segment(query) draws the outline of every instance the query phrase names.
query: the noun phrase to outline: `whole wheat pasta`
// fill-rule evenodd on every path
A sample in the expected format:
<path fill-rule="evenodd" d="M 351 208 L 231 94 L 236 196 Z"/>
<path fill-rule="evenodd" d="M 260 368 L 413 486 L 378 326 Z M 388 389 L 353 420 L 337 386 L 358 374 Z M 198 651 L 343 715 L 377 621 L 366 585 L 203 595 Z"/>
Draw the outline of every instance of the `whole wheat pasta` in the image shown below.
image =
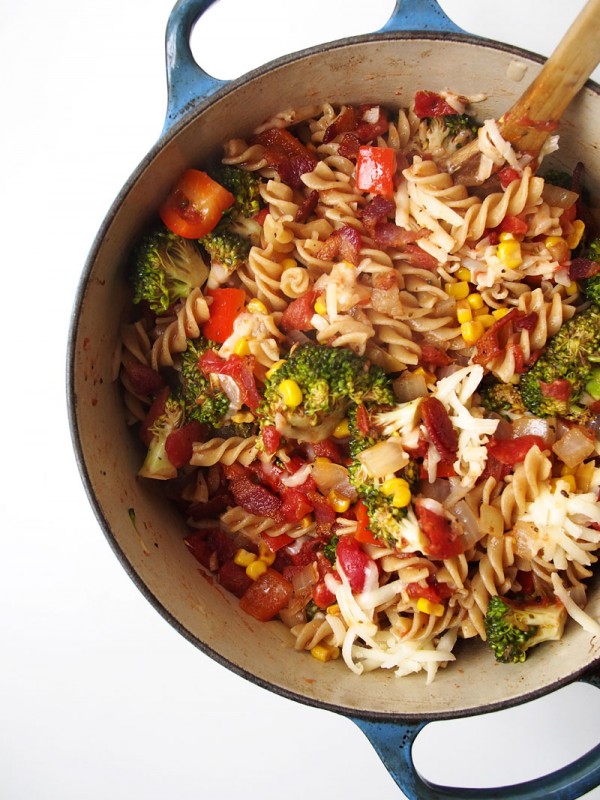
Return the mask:
<path fill-rule="evenodd" d="M 206 253 L 211 268 L 206 285 L 185 288 L 164 270 L 162 289 L 172 301 L 164 314 L 150 311 L 151 282 L 136 288 L 134 308 L 121 329 L 113 370 L 122 384 L 127 422 L 137 423 L 148 452 L 139 476 L 167 480 L 167 494 L 181 509 L 202 560 L 224 586 L 240 596 L 241 611 L 259 619 L 278 618 L 290 629 L 289 646 L 324 661 L 338 659 L 356 676 L 386 668 L 399 677 L 420 672 L 429 683 L 442 666 L 451 668 L 458 639 L 484 640 L 506 661 L 490 624 L 499 603 L 511 614 L 545 608 L 556 623 L 550 638 L 560 637 L 567 614 L 592 635 L 598 624 L 584 609 L 600 549 L 600 448 L 596 434 L 600 317 L 593 291 L 595 246 L 578 214 L 585 200 L 564 209 L 573 196 L 549 190 L 542 171 L 534 174 L 529 158 L 506 145 L 494 121 L 475 122 L 467 99 L 446 91 L 400 99 L 397 107 L 327 103 L 277 112 L 248 134 L 223 143 L 222 163 L 213 175 L 231 194 L 211 231 L 190 235 Z M 444 169 L 445 157 L 472 139 L 479 141 L 483 172 L 498 169 L 498 177 L 479 192 L 463 185 Z"/>

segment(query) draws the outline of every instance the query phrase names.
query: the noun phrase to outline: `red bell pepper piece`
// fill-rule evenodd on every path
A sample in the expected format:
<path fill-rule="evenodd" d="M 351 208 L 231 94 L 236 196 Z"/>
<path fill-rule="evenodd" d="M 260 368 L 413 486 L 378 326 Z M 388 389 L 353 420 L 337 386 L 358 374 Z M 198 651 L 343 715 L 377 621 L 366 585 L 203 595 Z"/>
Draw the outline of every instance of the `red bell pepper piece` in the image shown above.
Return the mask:
<path fill-rule="evenodd" d="M 369 146 L 365 145 L 359 148 L 356 166 L 356 187 L 359 191 L 371 193 L 389 198 L 393 196 L 394 178 L 396 171 L 396 154 L 394 148 Z"/>
<path fill-rule="evenodd" d="M 232 333 L 235 320 L 244 307 L 246 298 L 244 290 L 236 288 L 220 288 L 212 290 L 207 290 L 206 295 L 213 299 L 209 309 L 209 320 L 203 324 L 202 329 L 203 336 L 212 341 L 222 344 Z"/>

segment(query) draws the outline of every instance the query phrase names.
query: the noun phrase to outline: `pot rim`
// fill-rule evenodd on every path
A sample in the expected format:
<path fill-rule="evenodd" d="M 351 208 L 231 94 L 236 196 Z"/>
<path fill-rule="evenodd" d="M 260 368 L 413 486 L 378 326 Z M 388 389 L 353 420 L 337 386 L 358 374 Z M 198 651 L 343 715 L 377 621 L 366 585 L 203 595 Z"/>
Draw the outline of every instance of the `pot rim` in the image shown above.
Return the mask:
<path fill-rule="evenodd" d="M 78 335 L 80 315 L 87 285 L 106 236 L 132 188 L 167 144 L 219 100 L 277 68 L 287 66 L 303 59 L 350 46 L 401 40 L 448 41 L 497 50 L 542 65 L 546 59 L 537 53 L 498 41 L 465 33 L 416 31 L 389 31 L 353 36 L 313 46 L 277 58 L 247 72 L 235 79 L 224 83 L 208 96 L 189 103 L 173 123 L 165 127 L 157 140 L 128 177 L 109 208 L 93 240 L 80 277 L 72 309 L 67 342 L 66 385 L 68 420 L 76 461 L 87 496 L 100 527 L 123 568 L 146 599 L 174 629 L 203 653 L 235 674 L 262 688 L 295 702 L 364 721 L 411 723 L 439 721 L 469 717 L 494 712 L 527 703 L 572 683 L 600 666 L 600 656 L 574 669 L 567 675 L 516 697 L 472 707 L 420 714 L 356 710 L 343 705 L 313 698 L 263 679 L 251 671 L 221 655 L 182 625 L 149 588 L 127 558 L 114 535 L 95 494 L 85 460 L 78 424 L 77 398 L 75 391 L 75 346 Z M 600 85 L 589 78 L 584 87 L 600 97 Z"/>

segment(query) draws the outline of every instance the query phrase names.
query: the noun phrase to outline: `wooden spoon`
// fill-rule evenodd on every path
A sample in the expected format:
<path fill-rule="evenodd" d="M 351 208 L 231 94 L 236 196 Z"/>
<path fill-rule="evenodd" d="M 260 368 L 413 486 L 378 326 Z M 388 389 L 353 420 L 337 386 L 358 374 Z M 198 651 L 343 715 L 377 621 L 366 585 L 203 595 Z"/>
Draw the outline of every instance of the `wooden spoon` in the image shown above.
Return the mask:
<path fill-rule="evenodd" d="M 538 75 L 517 101 L 498 121 L 500 133 L 518 152 L 531 154 L 535 159 L 550 134 L 556 131 L 563 113 L 600 61 L 600 0 L 589 0 L 544 65 Z M 441 166 L 453 175 L 455 182 L 468 186 L 478 186 L 484 181 L 477 176 L 481 155 L 476 139 L 444 160 Z"/>

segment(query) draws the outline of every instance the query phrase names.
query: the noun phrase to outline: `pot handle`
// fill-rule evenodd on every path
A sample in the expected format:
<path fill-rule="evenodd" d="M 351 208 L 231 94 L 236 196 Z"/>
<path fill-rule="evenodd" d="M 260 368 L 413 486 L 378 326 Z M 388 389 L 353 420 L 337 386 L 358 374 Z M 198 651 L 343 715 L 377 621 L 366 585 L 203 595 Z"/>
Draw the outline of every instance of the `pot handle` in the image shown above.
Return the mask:
<path fill-rule="evenodd" d="M 403 724 L 395 722 L 380 721 L 376 722 L 353 717 L 349 717 L 367 737 L 390 774 L 408 800 L 495 800 L 499 797 L 508 800 L 538 800 L 542 797 L 546 800 L 575 800 L 600 785 L 600 744 L 570 764 L 545 776 L 517 784 L 492 788 L 464 788 L 443 786 L 426 781 L 418 774 L 412 759 L 412 747 L 418 734 L 428 724 L 429 720 Z M 584 674 L 581 680 L 600 688 L 600 672 Z"/>
<path fill-rule="evenodd" d="M 444 12 L 436 0 L 397 0 L 390 19 L 379 32 L 385 32 L 401 30 L 428 31 L 456 33 L 465 33 L 465 31 L 455 24 Z"/>
<path fill-rule="evenodd" d="M 178 119 L 199 103 L 208 98 L 230 81 L 216 79 L 207 73 L 198 65 L 193 56 L 190 45 L 190 37 L 194 26 L 197 21 L 216 0 L 178 0 L 172 10 L 167 23 L 165 48 L 166 52 L 167 96 L 167 108 L 165 122 L 161 136 L 165 135 Z M 400 30 L 429 30 L 441 32 L 463 32 L 445 14 L 435 0 L 397 0 L 394 11 L 381 32 Z"/>

